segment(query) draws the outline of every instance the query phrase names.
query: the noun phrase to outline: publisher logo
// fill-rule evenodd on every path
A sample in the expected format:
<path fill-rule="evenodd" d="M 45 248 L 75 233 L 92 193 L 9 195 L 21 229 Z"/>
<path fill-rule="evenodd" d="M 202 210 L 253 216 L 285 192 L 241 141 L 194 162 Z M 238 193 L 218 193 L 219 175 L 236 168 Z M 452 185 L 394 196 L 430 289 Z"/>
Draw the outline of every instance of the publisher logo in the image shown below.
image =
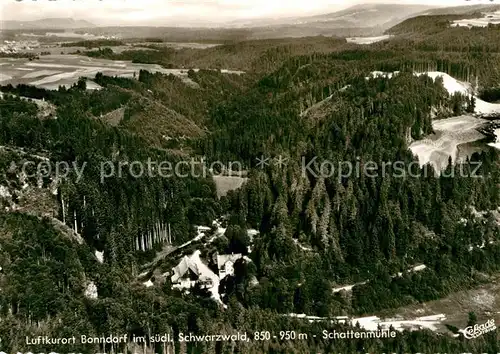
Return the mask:
<path fill-rule="evenodd" d="M 481 336 L 489 332 L 496 330 L 497 327 L 496 327 L 494 319 L 489 319 L 486 323 L 479 325 L 477 324 L 473 326 L 469 326 L 464 329 L 463 332 L 465 338 L 469 339 L 473 339 Z"/>

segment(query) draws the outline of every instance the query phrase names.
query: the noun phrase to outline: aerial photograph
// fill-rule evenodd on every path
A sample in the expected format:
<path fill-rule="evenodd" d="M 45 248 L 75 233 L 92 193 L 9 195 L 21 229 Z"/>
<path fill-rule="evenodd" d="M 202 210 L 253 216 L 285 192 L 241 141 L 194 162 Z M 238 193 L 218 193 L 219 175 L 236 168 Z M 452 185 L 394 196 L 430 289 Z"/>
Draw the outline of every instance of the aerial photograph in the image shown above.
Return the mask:
<path fill-rule="evenodd" d="M 447 353 L 500 354 L 500 203 L 500 0 L 0 0 L 0 354 L 307 354 Z"/>

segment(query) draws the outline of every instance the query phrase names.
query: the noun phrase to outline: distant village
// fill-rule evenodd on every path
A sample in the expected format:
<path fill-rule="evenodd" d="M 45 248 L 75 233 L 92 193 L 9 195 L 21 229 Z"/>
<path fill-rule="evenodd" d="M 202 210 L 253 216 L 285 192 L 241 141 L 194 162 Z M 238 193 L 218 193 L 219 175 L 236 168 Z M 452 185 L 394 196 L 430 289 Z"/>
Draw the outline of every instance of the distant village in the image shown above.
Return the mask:
<path fill-rule="evenodd" d="M 16 54 L 31 51 L 40 48 L 59 47 L 62 42 L 68 42 L 86 40 L 93 40 L 102 39 L 111 40 L 118 39 L 117 36 L 112 35 L 106 36 L 98 36 L 86 33 L 82 34 L 71 32 L 48 32 L 43 35 L 38 35 L 30 33 L 24 33 L 16 36 L 17 40 L 4 40 L 0 45 L 0 53 L 9 54 Z M 61 42 L 42 43 L 36 37 L 56 37 L 61 39 Z"/>

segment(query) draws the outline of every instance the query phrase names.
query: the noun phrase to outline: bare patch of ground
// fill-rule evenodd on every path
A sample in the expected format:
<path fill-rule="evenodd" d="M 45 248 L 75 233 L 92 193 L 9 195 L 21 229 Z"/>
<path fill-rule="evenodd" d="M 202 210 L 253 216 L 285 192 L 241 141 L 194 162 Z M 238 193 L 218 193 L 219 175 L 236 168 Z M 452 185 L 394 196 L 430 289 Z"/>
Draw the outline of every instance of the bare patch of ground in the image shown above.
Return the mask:
<path fill-rule="evenodd" d="M 118 126 L 123 119 L 124 118 L 125 108 L 121 107 L 106 114 L 100 117 L 100 119 L 112 126 Z"/>

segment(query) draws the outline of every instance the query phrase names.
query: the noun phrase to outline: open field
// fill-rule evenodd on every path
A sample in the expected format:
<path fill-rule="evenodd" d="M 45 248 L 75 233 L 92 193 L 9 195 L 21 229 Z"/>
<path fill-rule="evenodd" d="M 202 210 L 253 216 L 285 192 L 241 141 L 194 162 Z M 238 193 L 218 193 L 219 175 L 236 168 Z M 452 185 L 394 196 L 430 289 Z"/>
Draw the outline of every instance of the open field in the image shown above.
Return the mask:
<path fill-rule="evenodd" d="M 21 37 L 42 38 L 49 37 L 47 38 L 57 39 L 62 38 L 66 39 L 91 40 L 102 39 L 109 38 L 106 36 L 101 36 L 81 31 L 77 32 L 71 31 L 63 31 L 55 32 L 47 31 L 42 34 L 31 33 L 33 32 L 21 33 L 18 35 Z"/>
<path fill-rule="evenodd" d="M 99 59 L 76 55 L 46 55 L 35 61 L 31 61 L 27 59 L 0 58 L 0 65 L 2 73 L 0 79 L 0 84 L 5 85 L 10 83 L 14 85 L 21 84 L 28 84 L 47 89 L 57 89 L 60 85 L 68 87 L 77 82 L 79 77 L 85 77 L 92 80 L 98 72 L 111 76 L 130 77 L 128 78 L 138 77 L 140 70 L 146 70 L 153 73 L 159 72 L 167 75 L 171 74 L 179 77 L 188 84 L 195 84 L 188 76 L 188 69 L 167 69 L 155 64 L 139 64 L 126 61 L 116 61 L 103 59 Z M 87 85 L 88 89 L 99 89 L 100 86 L 88 80 Z M 243 72 L 223 70 L 221 72 L 241 74 Z"/>
<path fill-rule="evenodd" d="M 465 19 L 453 21 L 452 26 L 463 27 L 486 27 L 490 24 L 495 25 L 500 24 L 500 11 L 495 11 L 497 12 L 484 13 L 482 18 Z"/>
<path fill-rule="evenodd" d="M 36 54 L 41 55 L 48 53 L 51 55 L 68 54 L 74 54 L 78 51 L 83 52 L 90 50 L 89 48 L 78 46 L 62 47 L 57 44 L 51 45 L 44 45 L 30 50 L 22 51 L 24 52 Z M 134 50 L 141 50 L 145 51 L 149 50 L 151 51 L 155 49 L 140 47 L 136 47 L 129 45 L 122 45 L 120 46 L 111 46 L 113 52 L 118 54 L 125 51 Z"/>
<path fill-rule="evenodd" d="M 430 163 L 437 169 L 442 169 L 446 168 L 450 156 L 454 162 L 465 157 L 459 155 L 459 146 L 463 144 L 470 143 L 485 138 L 484 135 L 476 130 L 487 122 L 486 121 L 472 116 L 461 116 L 438 120 L 434 120 L 433 127 L 435 133 L 423 139 L 414 142 L 410 145 L 410 149 L 419 159 L 420 166 Z"/>
<path fill-rule="evenodd" d="M 215 183 L 216 187 L 217 195 L 219 198 L 226 195 L 230 191 L 239 189 L 248 179 L 243 177 L 229 176 L 214 176 L 213 179 Z"/>

